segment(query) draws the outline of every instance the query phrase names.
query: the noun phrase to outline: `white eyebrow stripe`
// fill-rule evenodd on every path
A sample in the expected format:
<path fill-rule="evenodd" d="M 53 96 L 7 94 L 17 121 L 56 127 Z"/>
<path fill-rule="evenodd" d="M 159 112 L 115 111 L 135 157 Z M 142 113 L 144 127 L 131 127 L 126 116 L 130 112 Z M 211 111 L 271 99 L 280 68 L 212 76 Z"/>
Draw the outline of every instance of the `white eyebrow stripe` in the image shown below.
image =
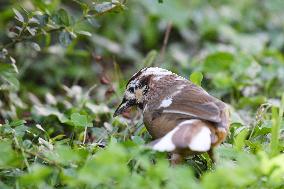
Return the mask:
<path fill-rule="evenodd" d="M 150 68 L 146 68 L 142 70 L 142 75 L 149 75 L 153 74 L 160 75 L 169 75 L 173 74 L 172 72 L 165 69 L 164 69 L 157 67 L 148 67 Z"/>
<path fill-rule="evenodd" d="M 142 75 L 144 76 L 151 75 L 162 76 L 171 75 L 175 76 L 181 80 L 186 80 L 186 79 L 178 75 L 177 74 L 165 69 L 157 67 L 147 67 L 149 68 L 145 68 L 141 70 L 142 72 L 141 76 Z M 161 78 L 156 79 L 158 80 Z"/>

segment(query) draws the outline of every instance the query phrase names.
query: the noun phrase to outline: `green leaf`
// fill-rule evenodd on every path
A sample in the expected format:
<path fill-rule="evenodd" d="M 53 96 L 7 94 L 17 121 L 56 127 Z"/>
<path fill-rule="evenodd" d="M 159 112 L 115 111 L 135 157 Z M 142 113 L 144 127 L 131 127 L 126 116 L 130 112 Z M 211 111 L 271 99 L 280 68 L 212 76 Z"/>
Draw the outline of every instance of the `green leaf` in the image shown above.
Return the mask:
<path fill-rule="evenodd" d="M 213 75 L 213 83 L 216 88 L 223 89 L 227 89 L 233 87 L 234 83 L 234 81 L 231 76 L 231 75 L 227 74 L 229 73 L 225 71 L 221 71 L 216 73 Z"/>
<path fill-rule="evenodd" d="M 36 33 L 36 29 L 35 28 L 27 27 L 27 29 L 32 36 L 35 36 Z"/>
<path fill-rule="evenodd" d="M 98 13 L 102 13 L 107 11 L 110 10 L 116 6 L 111 2 L 102 2 L 104 3 L 94 4 L 93 7 Z"/>
<path fill-rule="evenodd" d="M 17 78 L 17 72 L 16 67 L 11 64 L 1 63 L 0 61 L 0 91 L 3 90 L 18 90 L 19 88 L 19 82 Z"/>
<path fill-rule="evenodd" d="M 70 24 L 70 22 L 68 14 L 64 9 L 60 9 L 58 12 L 58 13 L 61 23 L 62 24 L 66 26 L 69 26 Z"/>
<path fill-rule="evenodd" d="M 70 33 L 66 31 L 62 31 L 61 33 L 60 31 L 59 37 L 59 41 L 62 46 L 66 47 L 71 43 L 72 39 L 71 35 Z"/>
<path fill-rule="evenodd" d="M 92 35 L 90 32 L 86 31 L 76 31 L 77 34 L 79 34 L 91 37 Z"/>
<path fill-rule="evenodd" d="M 78 113 L 73 113 L 71 116 L 71 122 L 72 122 L 74 126 L 83 127 L 92 127 L 92 124 L 88 119 L 87 115 L 83 115 Z"/>
<path fill-rule="evenodd" d="M 13 8 L 13 10 L 16 16 L 15 18 L 19 21 L 23 23 L 24 21 L 24 17 L 22 15 L 17 9 Z"/>
<path fill-rule="evenodd" d="M 127 163 L 129 159 L 128 155 L 125 149 L 119 144 L 111 143 L 105 150 L 101 150 L 93 157 L 95 158 L 90 158 L 79 172 L 78 179 L 93 186 L 95 186 L 99 184 L 105 184 L 114 181 L 118 182 L 118 183 L 123 181 L 130 176 L 129 171 L 127 164 Z M 96 177 L 93 176 L 94 170 L 97 170 L 100 174 L 96 175 Z M 124 188 L 126 187 L 121 187 Z"/>
<path fill-rule="evenodd" d="M 191 81 L 195 84 L 199 86 L 201 86 L 201 81 L 202 83 L 203 76 L 201 72 L 193 72 L 190 76 L 190 81 Z"/>
<path fill-rule="evenodd" d="M 19 165 L 21 160 L 21 156 L 15 152 L 12 148 L 12 146 L 11 141 L 0 141 L 0 154 L 3 154 L 0 157 L 0 169 L 5 169 L 17 166 Z"/>
<path fill-rule="evenodd" d="M 14 188 L 5 184 L 1 181 L 0 182 L 0 188 L 3 189 L 11 189 Z"/>
<path fill-rule="evenodd" d="M 232 163 L 233 162 L 228 162 L 222 163 L 222 165 L 217 167 L 214 171 L 209 171 L 202 176 L 202 185 L 207 189 L 233 188 L 247 188 L 247 186 L 250 186 L 250 188 L 258 188 L 257 185 L 258 178 L 259 174 L 259 163 L 255 157 L 251 155 L 247 154 L 243 154 L 239 152 L 236 162 Z M 259 179 L 261 178 L 260 176 Z"/>
<path fill-rule="evenodd" d="M 38 44 L 34 42 L 32 42 L 31 45 L 34 50 L 38 51 L 42 50 L 41 49 L 39 45 L 40 44 Z"/>
<path fill-rule="evenodd" d="M 58 111 L 58 109 L 52 107 L 46 106 L 42 106 L 34 105 L 33 109 L 33 113 L 37 115 L 46 116 L 54 115 L 58 118 L 61 123 L 65 123 L 69 121 L 66 116 L 62 113 Z"/>
<path fill-rule="evenodd" d="M 113 2 L 107 2 L 97 3 L 93 3 L 92 8 L 93 9 L 98 13 L 101 14 L 106 13 L 104 12 L 117 11 L 115 12 L 121 11 L 125 9 L 125 6 L 120 2 L 116 0 L 111 1 Z"/>
<path fill-rule="evenodd" d="M 28 26 L 27 29 L 32 36 L 35 36 L 36 32 L 36 29 L 34 28 L 32 28 Z"/>
<path fill-rule="evenodd" d="M 268 184 L 272 187 L 266 187 L 269 188 L 283 188 L 283 182 L 284 168 L 283 163 L 284 159 L 284 155 L 283 153 L 276 156 L 272 158 L 269 158 L 269 157 L 266 153 L 262 152 L 261 151 L 258 155 L 261 159 L 259 166 L 262 174 L 265 175 L 268 179 Z"/>
<path fill-rule="evenodd" d="M 73 164 L 81 162 L 86 158 L 88 154 L 86 150 L 82 149 L 72 148 L 70 146 L 64 145 L 56 145 L 54 149 L 51 151 L 47 151 L 45 152 L 45 156 L 49 159 L 60 164 L 67 165 Z M 54 155 L 55 154 L 57 155 Z"/>
<path fill-rule="evenodd" d="M 12 127 L 24 126 L 23 125 L 27 122 L 24 120 L 16 120 L 12 121 L 9 125 Z"/>
<path fill-rule="evenodd" d="M 234 141 L 234 148 L 238 151 L 242 151 L 245 144 L 245 140 L 248 134 L 249 129 L 248 131 L 248 129 L 244 127 L 235 138 Z"/>
<path fill-rule="evenodd" d="M 38 20 L 41 27 L 45 26 L 48 22 L 49 18 L 49 15 L 48 14 L 45 14 L 41 15 L 35 15 L 34 17 Z"/>
<path fill-rule="evenodd" d="M 44 183 L 46 179 L 52 172 L 52 171 L 51 167 L 44 166 L 39 164 L 35 164 L 31 167 L 31 171 L 30 172 L 25 174 L 20 177 L 20 183 L 23 185 L 27 186 L 36 185 L 40 183 Z"/>
<path fill-rule="evenodd" d="M 83 14 L 86 15 L 88 13 L 89 9 L 89 8 L 88 4 L 85 3 L 78 0 L 72 0 L 77 3 L 81 6 L 81 7 L 83 11 Z"/>
<path fill-rule="evenodd" d="M 140 145 L 145 144 L 145 142 L 143 138 L 139 136 L 133 136 L 132 139 L 135 144 L 139 144 Z"/>
<path fill-rule="evenodd" d="M 87 15 L 87 20 L 90 24 L 96 28 L 100 27 L 100 25 L 96 18 L 94 18 L 94 17 L 89 15 L 88 17 Z"/>
<path fill-rule="evenodd" d="M 203 67 L 204 71 L 204 72 L 208 73 L 215 74 L 221 71 L 227 72 L 229 70 L 230 66 L 233 62 L 234 61 L 234 57 L 231 53 L 225 52 L 219 52 L 215 53 L 208 55 L 204 61 Z"/>
<path fill-rule="evenodd" d="M 27 133 L 25 132 L 29 131 L 29 128 L 23 125 L 21 126 L 19 126 L 14 129 L 15 133 L 14 131 L 15 135 L 16 136 L 21 138 Z"/>

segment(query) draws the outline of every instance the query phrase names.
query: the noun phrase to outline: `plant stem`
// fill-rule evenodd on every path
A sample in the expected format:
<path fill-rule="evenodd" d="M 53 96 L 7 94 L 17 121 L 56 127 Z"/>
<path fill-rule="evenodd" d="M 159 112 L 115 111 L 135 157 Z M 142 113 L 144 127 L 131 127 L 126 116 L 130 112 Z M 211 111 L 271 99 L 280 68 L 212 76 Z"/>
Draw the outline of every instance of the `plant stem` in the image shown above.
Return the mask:
<path fill-rule="evenodd" d="M 87 127 L 85 127 L 84 133 L 83 144 L 85 144 L 86 140 L 87 131 Z"/>
<path fill-rule="evenodd" d="M 21 152 L 25 163 L 27 168 L 28 172 L 30 172 L 30 167 L 28 162 L 24 151 L 21 147 L 16 136 L 15 137 L 15 132 L 14 134 L 14 139 L 15 143 L 18 148 L 18 150 L 19 148 Z"/>
<path fill-rule="evenodd" d="M 276 107 L 272 107 L 272 120 L 271 137 L 270 148 L 271 152 L 270 154 L 272 157 L 277 155 L 279 152 L 278 146 L 279 146 L 280 128 L 280 119 L 281 119 L 279 115 L 280 113 L 279 109 Z"/>

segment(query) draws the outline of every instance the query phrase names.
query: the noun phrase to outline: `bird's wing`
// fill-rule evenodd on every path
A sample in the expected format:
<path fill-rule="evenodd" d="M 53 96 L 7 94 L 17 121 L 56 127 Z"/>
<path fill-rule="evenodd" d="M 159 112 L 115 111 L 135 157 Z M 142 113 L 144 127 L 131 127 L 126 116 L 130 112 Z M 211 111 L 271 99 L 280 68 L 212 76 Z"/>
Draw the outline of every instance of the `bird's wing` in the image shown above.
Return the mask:
<path fill-rule="evenodd" d="M 226 106 L 223 102 L 209 95 L 206 91 L 199 87 L 191 83 L 189 83 L 182 88 L 183 89 L 173 91 L 172 94 L 161 100 L 158 109 L 162 111 L 162 113 L 175 114 L 182 115 L 182 117 L 187 116 L 192 119 L 195 118 L 210 121 L 216 123 L 221 123 L 225 120 L 225 116 L 223 112 Z"/>

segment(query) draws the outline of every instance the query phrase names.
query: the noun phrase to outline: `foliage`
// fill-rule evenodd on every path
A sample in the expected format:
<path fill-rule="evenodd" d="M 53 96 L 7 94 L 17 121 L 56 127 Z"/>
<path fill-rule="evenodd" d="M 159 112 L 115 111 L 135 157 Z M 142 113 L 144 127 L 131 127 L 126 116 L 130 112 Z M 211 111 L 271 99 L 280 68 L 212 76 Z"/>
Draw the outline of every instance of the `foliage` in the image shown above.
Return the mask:
<path fill-rule="evenodd" d="M 245 0 L 237 1 L 185 1 L 181 0 L 171 1 L 120 1 L 60 0 L 46 1 L 40 0 L 10 1 L 6 0 L 0 3 L 0 96 L 0 188 L 201 188 L 207 189 L 222 188 L 284 188 L 284 134 L 284 64 L 283 11 L 284 5 L 281 0 L 269 1 Z M 217 163 L 213 165 L 207 154 L 189 157 L 186 164 L 172 168 L 167 161 L 167 154 L 152 151 L 143 145 L 152 140 L 144 127 L 140 116 L 133 111 L 118 118 L 111 117 L 115 108 L 119 102 L 128 78 L 140 68 L 152 65 L 167 68 L 180 74 L 206 89 L 210 93 L 226 102 L 231 108 L 231 122 L 230 133 L 225 142 L 215 150 Z"/>

